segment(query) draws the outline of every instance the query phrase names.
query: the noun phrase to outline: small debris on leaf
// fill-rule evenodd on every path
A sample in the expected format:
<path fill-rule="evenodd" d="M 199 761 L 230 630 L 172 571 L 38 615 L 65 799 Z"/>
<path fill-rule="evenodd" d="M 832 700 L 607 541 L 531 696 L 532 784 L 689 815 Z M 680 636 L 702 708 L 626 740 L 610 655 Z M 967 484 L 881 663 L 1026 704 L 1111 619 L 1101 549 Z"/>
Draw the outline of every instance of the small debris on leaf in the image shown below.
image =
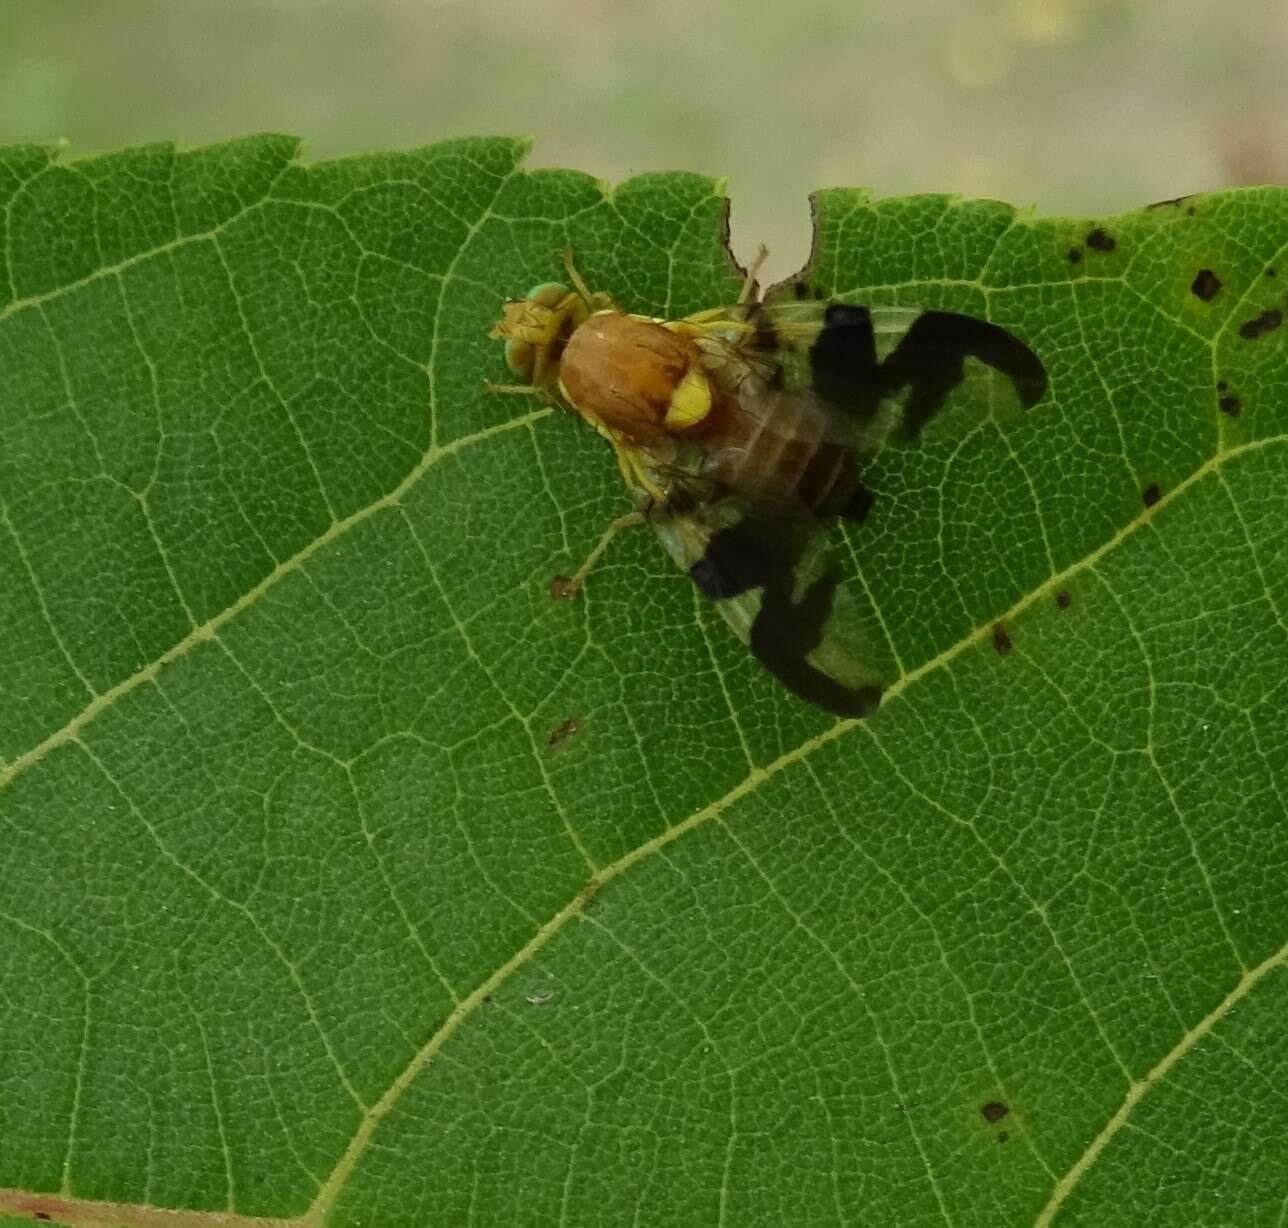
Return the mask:
<path fill-rule="evenodd" d="M 547 743 L 548 748 L 553 751 L 558 749 L 570 738 L 581 730 L 582 726 L 580 721 L 575 718 L 569 718 L 550 733 Z"/>

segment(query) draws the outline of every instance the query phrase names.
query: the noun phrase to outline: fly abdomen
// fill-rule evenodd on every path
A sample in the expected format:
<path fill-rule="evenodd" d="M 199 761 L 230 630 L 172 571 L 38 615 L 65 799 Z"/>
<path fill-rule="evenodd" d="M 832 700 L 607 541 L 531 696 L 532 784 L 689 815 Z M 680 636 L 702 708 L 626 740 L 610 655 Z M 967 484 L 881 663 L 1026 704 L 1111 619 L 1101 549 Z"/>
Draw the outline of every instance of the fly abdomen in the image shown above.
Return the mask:
<path fill-rule="evenodd" d="M 754 503 L 765 505 L 793 505 L 823 516 L 842 513 L 859 489 L 851 447 L 830 436 L 824 418 L 814 407 L 796 398 L 784 396 L 771 399 L 769 411 L 754 418 L 744 413 L 733 416 L 732 424 L 743 429 L 732 431 L 712 457 L 710 473 L 717 481 Z"/>

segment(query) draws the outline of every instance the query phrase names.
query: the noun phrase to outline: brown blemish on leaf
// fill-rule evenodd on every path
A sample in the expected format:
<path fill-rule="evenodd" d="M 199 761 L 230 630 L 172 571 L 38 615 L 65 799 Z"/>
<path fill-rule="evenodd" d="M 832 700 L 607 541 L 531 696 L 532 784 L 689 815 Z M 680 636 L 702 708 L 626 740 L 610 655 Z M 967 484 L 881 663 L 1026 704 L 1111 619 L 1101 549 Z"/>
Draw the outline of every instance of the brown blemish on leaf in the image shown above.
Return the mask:
<path fill-rule="evenodd" d="M 570 577 L 559 575 L 552 578 L 549 583 L 549 594 L 553 600 L 572 600 L 580 590 L 580 586 L 575 584 Z"/>
<path fill-rule="evenodd" d="M 731 199 L 727 196 L 723 196 L 721 203 L 721 214 L 719 224 L 720 241 L 730 266 L 735 275 L 741 277 L 745 273 L 734 255 L 731 245 Z"/>
<path fill-rule="evenodd" d="M 1277 309 L 1268 309 L 1259 316 L 1242 324 L 1239 329 L 1240 336 L 1248 340 L 1256 340 L 1265 334 L 1275 330 L 1281 325 L 1283 318 L 1282 312 Z"/>
<path fill-rule="evenodd" d="M 992 636 L 994 649 L 998 654 L 1003 656 L 1010 652 L 1012 647 L 1012 642 L 1008 633 L 1001 622 L 993 625 Z"/>
<path fill-rule="evenodd" d="M 1152 483 L 1142 491 L 1142 499 L 1145 507 L 1148 508 L 1156 504 L 1161 496 L 1161 491 L 1157 483 Z"/>
<path fill-rule="evenodd" d="M 1215 297 L 1222 287 L 1223 283 L 1211 269 L 1204 268 L 1199 270 L 1191 284 L 1191 292 L 1202 301 L 1209 302 Z"/>
<path fill-rule="evenodd" d="M 980 1112 L 989 1124 L 995 1124 L 1005 1118 L 1010 1112 L 1009 1106 L 1003 1102 L 997 1101 L 990 1101 L 983 1105 Z"/>
<path fill-rule="evenodd" d="M 1230 395 L 1219 397 L 1219 407 L 1221 412 L 1231 417 L 1235 417 L 1239 416 L 1241 409 L 1241 402 L 1240 398 Z"/>
<path fill-rule="evenodd" d="M 1192 194 L 1188 194 L 1155 202 L 1146 206 L 1146 208 L 1153 209 L 1168 207 L 1173 206 L 1178 206 L 1188 200 Z"/>
<path fill-rule="evenodd" d="M 558 750 L 567 740 L 579 732 L 582 727 L 581 722 L 575 718 L 569 718 L 550 733 L 547 743 L 548 747 L 551 751 Z"/>
<path fill-rule="evenodd" d="M 1064 610 L 1070 607 L 1072 600 L 1071 594 L 1066 590 L 1059 590 L 1055 596 L 1055 603 L 1058 609 Z"/>
<path fill-rule="evenodd" d="M 1087 247 L 1100 252 L 1110 252 L 1116 248 L 1116 240 L 1105 230 L 1101 227 L 1096 227 L 1086 235 L 1085 243 Z"/>
<path fill-rule="evenodd" d="M 11 1212 L 20 1215 L 29 1215 L 36 1221 L 65 1220 L 71 1222 L 81 1222 L 75 1215 L 75 1208 L 73 1204 L 48 1195 L 30 1195 L 14 1190 L 0 1191 L 0 1213 Z"/>

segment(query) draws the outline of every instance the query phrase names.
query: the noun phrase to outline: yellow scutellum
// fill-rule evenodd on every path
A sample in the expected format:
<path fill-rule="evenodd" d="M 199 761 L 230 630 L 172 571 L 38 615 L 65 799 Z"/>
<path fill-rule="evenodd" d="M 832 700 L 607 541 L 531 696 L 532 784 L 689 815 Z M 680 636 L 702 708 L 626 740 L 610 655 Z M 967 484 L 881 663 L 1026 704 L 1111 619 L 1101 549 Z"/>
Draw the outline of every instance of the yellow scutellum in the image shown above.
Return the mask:
<path fill-rule="evenodd" d="M 662 423 L 669 430 L 675 431 L 690 427 L 703 420 L 712 408 L 712 392 L 709 378 L 698 368 L 691 368 L 677 385 Z"/>

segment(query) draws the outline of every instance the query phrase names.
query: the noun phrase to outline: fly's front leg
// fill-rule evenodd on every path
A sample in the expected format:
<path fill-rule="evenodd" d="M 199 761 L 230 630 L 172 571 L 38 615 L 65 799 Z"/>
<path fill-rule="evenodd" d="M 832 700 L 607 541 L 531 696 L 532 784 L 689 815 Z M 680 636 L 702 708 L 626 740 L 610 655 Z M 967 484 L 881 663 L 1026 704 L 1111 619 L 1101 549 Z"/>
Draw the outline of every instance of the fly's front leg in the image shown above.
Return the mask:
<path fill-rule="evenodd" d="M 560 255 L 573 290 L 583 303 L 582 318 L 604 309 L 616 309 L 616 304 L 610 295 L 604 292 L 592 292 L 575 266 L 573 249 L 565 246 Z"/>
<path fill-rule="evenodd" d="M 546 406 L 556 406 L 560 403 L 548 385 L 529 384 L 525 385 L 496 383 L 490 380 L 484 380 L 484 392 L 489 395 L 520 395 L 534 397 Z"/>

